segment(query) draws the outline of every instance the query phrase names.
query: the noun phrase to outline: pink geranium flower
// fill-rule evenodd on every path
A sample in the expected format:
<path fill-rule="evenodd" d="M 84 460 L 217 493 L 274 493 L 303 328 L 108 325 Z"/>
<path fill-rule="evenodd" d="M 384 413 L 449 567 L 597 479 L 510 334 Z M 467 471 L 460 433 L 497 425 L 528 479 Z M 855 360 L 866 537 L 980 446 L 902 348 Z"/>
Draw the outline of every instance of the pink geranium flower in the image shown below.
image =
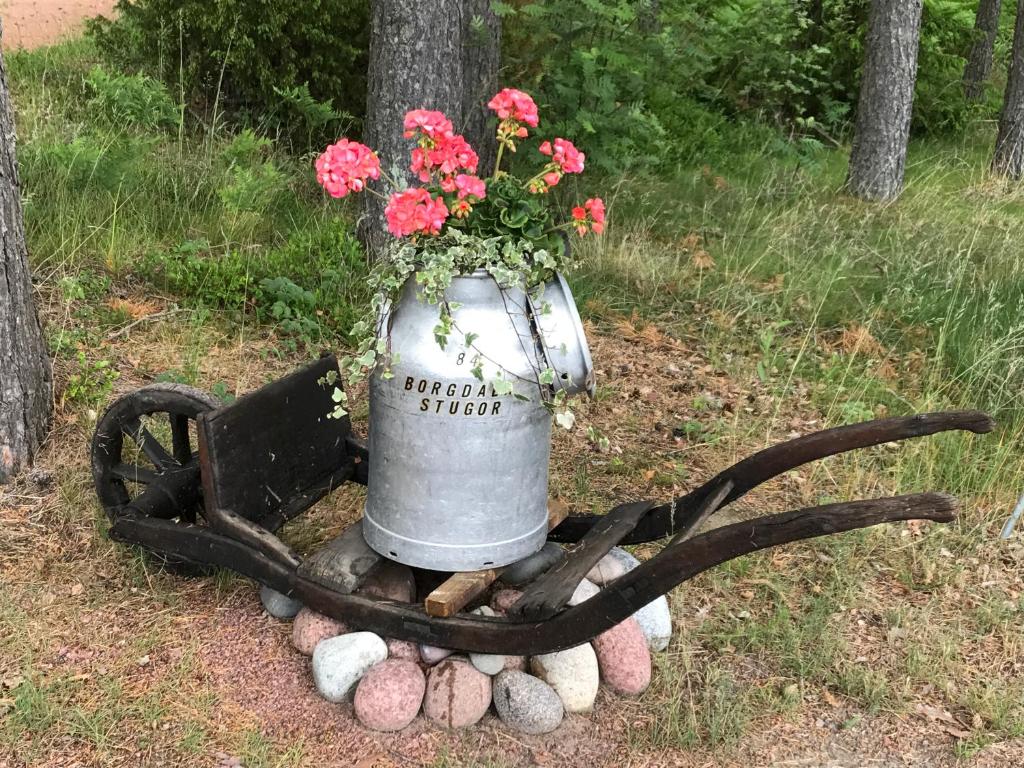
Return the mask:
<path fill-rule="evenodd" d="M 585 155 L 576 148 L 570 141 L 557 137 L 554 141 L 554 147 L 552 152 L 550 145 L 546 148 L 550 151 L 544 152 L 544 144 L 541 148 L 542 153 L 551 155 L 553 160 L 564 173 L 581 173 L 584 169 Z"/>
<path fill-rule="evenodd" d="M 449 213 L 442 197 L 432 198 L 425 188 L 411 188 L 392 195 L 385 209 L 385 216 L 389 230 L 396 238 L 416 234 L 439 234 Z"/>
<path fill-rule="evenodd" d="M 461 170 L 465 170 L 472 174 L 476 172 L 479 160 L 478 155 L 461 135 L 449 135 L 440 136 L 436 141 L 434 148 L 428 151 L 429 164 L 432 168 L 436 168 L 442 175 L 449 175 Z"/>
<path fill-rule="evenodd" d="M 601 234 L 605 227 L 605 206 L 601 198 L 592 198 L 587 200 L 583 206 L 575 206 L 572 211 L 573 226 L 579 235 L 585 235 L 588 231 L 592 231 L 596 234 Z"/>
<path fill-rule="evenodd" d="M 411 138 L 419 132 L 432 139 L 451 133 L 454 129 L 451 122 L 442 112 L 417 109 L 406 113 L 403 124 L 405 138 Z"/>
<path fill-rule="evenodd" d="M 504 88 L 489 101 L 487 106 L 496 113 L 499 119 L 504 121 L 510 119 L 535 128 L 539 124 L 539 117 L 537 107 L 532 98 L 524 92 L 515 89 Z M 521 136 L 525 136 L 525 131 Z"/>
<path fill-rule="evenodd" d="M 484 181 L 476 176 L 464 174 L 460 174 L 455 177 L 454 182 L 455 186 L 458 190 L 458 198 L 461 199 L 472 196 L 478 200 L 483 200 L 486 196 L 486 186 Z"/>
<path fill-rule="evenodd" d="M 376 154 L 366 145 L 343 138 L 336 143 L 327 147 L 315 162 L 317 180 L 332 197 L 339 198 L 345 197 L 349 192 L 358 192 L 364 190 L 367 179 L 378 179 L 380 175 L 380 164 Z"/>

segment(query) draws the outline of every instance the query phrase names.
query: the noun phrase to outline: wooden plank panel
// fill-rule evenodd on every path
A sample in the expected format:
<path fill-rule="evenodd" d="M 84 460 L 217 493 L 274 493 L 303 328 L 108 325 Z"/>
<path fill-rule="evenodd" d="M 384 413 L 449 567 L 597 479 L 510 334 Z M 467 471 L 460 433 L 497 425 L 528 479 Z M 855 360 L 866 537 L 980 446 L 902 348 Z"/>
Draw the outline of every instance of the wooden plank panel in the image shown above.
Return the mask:
<path fill-rule="evenodd" d="M 429 594 L 425 600 L 424 606 L 428 615 L 438 617 L 449 617 L 455 615 L 474 599 L 488 589 L 490 585 L 499 578 L 505 568 L 495 568 L 478 571 L 456 573 Z M 555 529 L 568 515 L 568 506 L 560 500 L 553 499 L 549 501 L 549 530 Z"/>

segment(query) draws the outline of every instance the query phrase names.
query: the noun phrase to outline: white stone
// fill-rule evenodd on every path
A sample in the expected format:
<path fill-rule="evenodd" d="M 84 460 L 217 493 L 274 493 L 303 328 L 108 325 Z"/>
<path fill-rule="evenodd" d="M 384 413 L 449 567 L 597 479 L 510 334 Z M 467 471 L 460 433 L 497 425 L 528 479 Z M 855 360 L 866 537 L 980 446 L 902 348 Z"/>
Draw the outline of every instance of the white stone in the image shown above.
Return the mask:
<path fill-rule="evenodd" d="M 599 688 L 600 678 L 597 656 L 589 643 L 558 652 L 534 656 L 531 660 L 531 671 L 553 688 L 561 700 L 566 711 L 573 713 L 589 712 L 592 708 Z"/>
<path fill-rule="evenodd" d="M 669 645 L 672 634 L 672 623 L 671 614 L 666 596 L 662 595 L 642 608 L 633 615 L 644 634 L 649 649 L 656 652 L 665 650 Z"/>
<path fill-rule="evenodd" d="M 422 662 L 428 666 L 432 666 L 452 655 L 454 651 L 450 649 L 446 649 L 428 645 L 420 644 L 419 649 Z"/>
<path fill-rule="evenodd" d="M 260 587 L 260 598 L 263 605 L 268 614 L 275 618 L 282 619 L 291 619 L 295 617 L 303 606 L 301 602 L 265 586 Z"/>
<path fill-rule="evenodd" d="M 568 606 L 574 606 L 584 602 L 600 592 L 600 587 L 587 579 L 583 579 L 577 587 L 568 602 Z"/>
<path fill-rule="evenodd" d="M 362 677 L 373 665 L 385 660 L 388 653 L 386 642 L 376 634 L 369 632 L 353 632 L 320 641 L 315 647 L 312 658 L 313 679 L 319 693 L 327 700 L 333 702 L 341 702 L 354 693 L 356 685 Z"/>
<path fill-rule="evenodd" d="M 640 563 L 633 555 L 618 547 L 614 547 L 593 567 L 587 575 L 587 579 L 600 586 L 605 586 L 637 567 Z"/>
<path fill-rule="evenodd" d="M 506 661 L 505 655 L 474 653 L 470 653 L 469 657 L 472 664 L 477 670 L 487 675 L 492 676 L 496 675 L 504 669 Z M 498 614 L 488 606 L 481 606 L 470 613 L 478 615 L 490 617 L 496 617 Z"/>

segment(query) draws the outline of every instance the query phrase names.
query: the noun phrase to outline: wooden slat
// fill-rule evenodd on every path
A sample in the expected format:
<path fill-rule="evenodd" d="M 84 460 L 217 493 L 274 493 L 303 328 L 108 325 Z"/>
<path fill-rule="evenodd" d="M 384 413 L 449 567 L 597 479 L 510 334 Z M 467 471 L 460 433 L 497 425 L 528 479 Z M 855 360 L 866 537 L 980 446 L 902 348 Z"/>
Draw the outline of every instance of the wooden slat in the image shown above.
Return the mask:
<path fill-rule="evenodd" d="M 431 592 L 425 600 L 424 606 L 428 615 L 436 617 L 449 617 L 456 614 L 497 580 L 505 569 L 501 567 L 477 571 L 456 573 Z M 549 530 L 553 529 L 563 521 L 568 514 L 568 506 L 560 500 L 554 499 L 549 501 Z"/>
<path fill-rule="evenodd" d="M 628 535 L 647 512 L 655 506 L 654 501 L 640 501 L 617 506 L 598 521 L 571 551 L 568 558 L 555 566 L 534 581 L 508 612 L 508 616 L 532 619 L 545 619 L 553 615 L 567 603 L 578 586 L 592 568 L 617 544 Z"/>

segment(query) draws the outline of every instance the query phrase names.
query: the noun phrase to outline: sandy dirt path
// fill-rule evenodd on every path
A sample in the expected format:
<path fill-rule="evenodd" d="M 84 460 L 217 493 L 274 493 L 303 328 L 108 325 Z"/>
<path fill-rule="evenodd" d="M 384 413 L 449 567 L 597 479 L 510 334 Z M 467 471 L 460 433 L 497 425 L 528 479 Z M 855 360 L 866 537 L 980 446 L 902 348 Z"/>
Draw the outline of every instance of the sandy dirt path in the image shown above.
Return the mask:
<path fill-rule="evenodd" d="M 109 14 L 115 5 L 115 0 L 0 0 L 0 18 L 3 24 L 3 49 L 31 48 L 52 43 L 80 31 L 85 19 L 100 14 Z"/>

